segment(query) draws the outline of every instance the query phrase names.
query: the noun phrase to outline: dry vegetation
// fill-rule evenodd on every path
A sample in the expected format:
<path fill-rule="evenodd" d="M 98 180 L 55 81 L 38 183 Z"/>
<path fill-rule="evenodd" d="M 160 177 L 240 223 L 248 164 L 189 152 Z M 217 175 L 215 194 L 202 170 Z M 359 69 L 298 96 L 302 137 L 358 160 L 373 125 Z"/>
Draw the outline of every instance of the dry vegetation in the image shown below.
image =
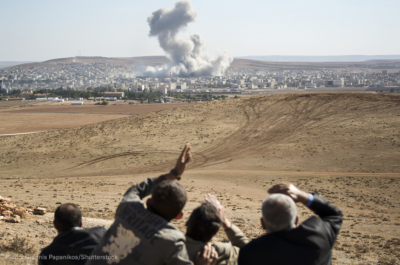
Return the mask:
<path fill-rule="evenodd" d="M 22 107 L 30 105 L 33 102 L 31 101 L 8 101 L 0 100 L 0 109 L 14 108 L 18 107 Z"/>
<path fill-rule="evenodd" d="M 132 184 L 170 169 L 184 142 L 192 142 L 194 159 L 182 181 L 188 192 L 189 200 L 185 209 L 187 218 L 191 210 L 201 202 L 206 193 L 214 193 L 226 207 L 228 216 L 252 239 L 264 233 L 259 226 L 260 204 L 266 195 L 266 189 L 275 182 L 288 181 L 310 192 L 315 190 L 342 209 L 345 215 L 344 225 L 334 250 L 334 264 L 398 264 L 400 259 L 400 215 L 399 211 L 400 165 L 399 161 L 400 139 L 400 97 L 383 95 L 340 93 L 281 95 L 248 98 L 209 103 L 121 118 L 75 128 L 29 135 L 0 137 L 0 169 L 2 197 L 10 197 L 21 206 L 26 204 L 46 207 L 51 212 L 62 202 L 78 202 L 86 217 L 112 220 L 115 210 L 125 191 Z M 24 219 L 22 224 L 1 224 L 0 230 L 9 233 L 5 240 L 9 242 L 17 235 L 44 241 L 43 246 L 36 242 L 36 248 L 40 249 L 54 237 L 51 213 L 41 217 L 45 222 L 39 225 L 35 219 Z M 298 205 L 301 221 L 312 215 L 308 208 Z M 220 232 L 214 240 L 227 241 L 226 237 Z M 174 222 L 183 232 L 185 220 Z M 38 239 L 38 233 L 43 233 L 43 239 Z M 87 226 L 97 225 L 96 220 Z"/>

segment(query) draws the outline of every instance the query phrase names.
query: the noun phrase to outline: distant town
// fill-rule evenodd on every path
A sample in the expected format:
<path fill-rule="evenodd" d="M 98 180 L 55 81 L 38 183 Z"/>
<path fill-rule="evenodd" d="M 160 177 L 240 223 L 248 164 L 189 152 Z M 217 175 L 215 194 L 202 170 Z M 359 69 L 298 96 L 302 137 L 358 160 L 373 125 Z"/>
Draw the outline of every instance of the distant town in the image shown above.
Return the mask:
<path fill-rule="evenodd" d="M 399 72 L 389 72 L 385 69 L 370 74 L 367 68 L 357 70 L 320 69 L 312 70 L 289 69 L 241 68 L 229 68 L 223 76 L 208 76 L 184 78 L 175 77 L 161 78 L 151 78 L 134 75 L 134 66 L 120 65 L 96 62 L 87 64 L 61 61 L 53 67 L 34 66 L 27 68 L 17 66 L 0 69 L 0 76 L 1 88 L 0 93 L 1 97 L 29 99 L 46 96 L 42 93 L 44 89 L 48 92 L 58 89 L 86 92 L 102 91 L 110 96 L 122 99 L 126 97 L 126 92 L 134 92 L 138 93 L 153 92 L 162 95 L 170 95 L 176 93 L 203 94 L 238 94 L 262 92 L 284 89 L 303 90 L 328 87 L 334 88 L 349 87 L 392 88 L 390 92 L 399 93 L 400 79 Z"/>

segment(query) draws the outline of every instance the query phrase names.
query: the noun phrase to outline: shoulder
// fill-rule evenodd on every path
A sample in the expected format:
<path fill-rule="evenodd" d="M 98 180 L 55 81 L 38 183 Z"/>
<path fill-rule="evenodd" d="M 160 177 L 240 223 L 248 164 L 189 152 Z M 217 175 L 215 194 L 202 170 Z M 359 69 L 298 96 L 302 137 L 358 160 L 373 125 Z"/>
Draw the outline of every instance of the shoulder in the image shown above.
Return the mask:
<path fill-rule="evenodd" d="M 255 239 L 254 239 L 244 246 L 240 248 L 238 260 L 238 264 L 242 265 L 249 264 L 262 264 L 259 262 L 261 258 L 269 254 L 274 247 L 276 236 L 275 236 L 271 234 L 267 234 Z"/>
<path fill-rule="evenodd" d="M 218 242 L 214 242 L 213 245 L 216 249 L 219 249 L 232 247 L 233 246 L 229 243 Z"/>
<path fill-rule="evenodd" d="M 154 245 L 153 246 L 160 251 L 161 255 L 165 256 L 165 260 L 173 260 L 177 259 L 182 260 L 189 260 L 188 252 L 186 246 L 186 238 L 184 234 L 179 230 L 172 225 L 168 224 L 157 232 L 155 235 Z"/>
<path fill-rule="evenodd" d="M 52 242 L 52 243 L 43 249 L 42 250 L 39 255 L 38 258 L 38 259 L 41 263 L 38 264 L 46 264 L 46 263 L 49 259 L 49 255 L 53 255 L 56 254 L 57 250 L 57 247 L 56 247 L 54 242 Z"/>
<path fill-rule="evenodd" d="M 308 226 L 320 223 L 321 222 L 323 222 L 323 220 L 317 216 L 311 216 L 302 223 L 299 226 L 299 227 L 304 226 Z"/>
<path fill-rule="evenodd" d="M 277 240 L 280 240 L 273 234 L 267 234 L 252 240 L 247 244 L 244 246 L 240 248 L 240 253 L 243 253 L 260 252 L 260 248 L 264 250 L 273 248 L 274 245 Z"/>
<path fill-rule="evenodd" d="M 186 240 L 186 236 L 178 229 L 173 225 L 169 223 L 168 222 L 163 228 L 158 231 L 157 235 L 166 241 L 176 242 L 179 241 L 185 242 Z"/>
<path fill-rule="evenodd" d="M 51 253 L 51 249 L 52 249 L 54 245 L 53 241 L 51 244 L 44 248 L 42 250 L 39 255 L 40 256 L 45 256 Z"/>
<path fill-rule="evenodd" d="M 252 240 L 247 244 L 243 247 L 246 247 L 250 245 L 255 246 L 260 244 L 264 244 L 273 241 L 274 238 L 276 237 L 274 233 L 270 233 L 272 234 L 265 234 L 259 237 Z"/>
<path fill-rule="evenodd" d="M 298 230 L 306 232 L 310 234 L 316 234 L 323 233 L 327 232 L 326 226 L 323 220 L 320 218 L 316 216 L 313 216 L 309 218 L 302 223 L 295 229 L 293 230 Z"/>
<path fill-rule="evenodd" d="M 106 232 L 108 230 L 104 227 L 98 226 L 99 227 L 94 227 L 86 229 L 81 230 L 84 231 L 85 231 L 90 234 L 103 236 Z"/>
<path fill-rule="evenodd" d="M 49 246 L 50 249 L 55 248 L 57 249 L 61 246 L 79 246 L 82 244 L 93 246 L 98 244 L 101 240 L 105 234 L 107 230 L 103 227 L 92 227 L 94 228 L 82 229 L 72 229 L 61 234 L 57 236 Z"/>
<path fill-rule="evenodd" d="M 101 233 L 105 231 L 107 231 L 107 229 L 103 226 L 95 226 L 97 227 L 88 228 L 84 229 L 84 230 L 94 233 Z"/>
<path fill-rule="evenodd" d="M 185 256 L 187 256 L 186 243 L 186 238 L 184 234 L 179 230 L 170 224 L 169 224 L 164 227 L 156 232 L 154 236 L 153 240 L 151 240 L 153 246 L 163 253 L 185 253 Z"/>
<path fill-rule="evenodd" d="M 231 250 L 233 250 L 235 248 L 240 249 L 236 247 L 229 243 L 218 242 L 214 242 L 213 245 L 219 256 L 221 256 L 225 254 L 229 254 Z"/>
<path fill-rule="evenodd" d="M 309 239 L 310 240 L 318 238 L 328 239 L 331 234 L 330 228 L 329 227 L 327 223 L 322 219 L 316 216 L 312 216 L 305 221 L 301 224 L 295 229 L 293 229 L 297 231 L 294 234 L 303 236 L 304 237 Z"/>
<path fill-rule="evenodd" d="M 140 213 L 141 213 L 147 210 L 146 209 L 142 201 L 138 200 L 135 200 L 131 201 L 122 201 L 118 206 L 116 212 L 117 215 L 127 215 L 129 216 L 133 210 L 134 211 Z"/>

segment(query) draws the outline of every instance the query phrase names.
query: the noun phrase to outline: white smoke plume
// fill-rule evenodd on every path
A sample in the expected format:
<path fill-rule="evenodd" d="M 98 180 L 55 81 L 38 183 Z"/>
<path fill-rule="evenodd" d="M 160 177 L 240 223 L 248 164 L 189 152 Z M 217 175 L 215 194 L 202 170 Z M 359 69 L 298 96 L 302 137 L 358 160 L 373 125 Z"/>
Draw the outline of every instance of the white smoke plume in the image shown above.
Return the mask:
<path fill-rule="evenodd" d="M 195 22 L 197 15 L 190 1 L 182 0 L 176 3 L 173 9 L 160 9 L 154 12 L 147 20 L 150 27 L 150 31 L 149 36 L 157 37 L 161 47 L 165 52 L 167 57 L 171 63 L 158 67 L 148 67 L 143 71 L 143 75 L 153 77 L 169 77 L 170 75 L 180 77 L 215 76 L 222 75 L 229 66 L 233 59 L 227 52 L 219 52 L 218 57 L 212 58 L 205 52 L 205 43 L 203 39 L 200 35 L 196 34 L 191 35 L 188 39 L 181 39 L 178 35 L 179 31 L 186 27 L 191 22 Z"/>

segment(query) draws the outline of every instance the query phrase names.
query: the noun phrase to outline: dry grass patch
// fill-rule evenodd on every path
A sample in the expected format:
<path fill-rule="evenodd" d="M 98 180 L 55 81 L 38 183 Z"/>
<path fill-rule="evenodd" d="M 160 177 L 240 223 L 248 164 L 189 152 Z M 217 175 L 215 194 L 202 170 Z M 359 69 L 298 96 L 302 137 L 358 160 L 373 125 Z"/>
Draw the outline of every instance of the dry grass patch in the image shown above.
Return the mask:
<path fill-rule="evenodd" d="M 35 254 L 37 251 L 35 247 L 29 238 L 15 236 L 12 240 L 7 242 L 7 241 L 1 244 L 1 248 L 0 253 L 11 252 L 17 254 L 27 255 L 28 254 Z M 1 237 L 5 236 L 5 232 L 3 232 L 0 236 Z"/>

